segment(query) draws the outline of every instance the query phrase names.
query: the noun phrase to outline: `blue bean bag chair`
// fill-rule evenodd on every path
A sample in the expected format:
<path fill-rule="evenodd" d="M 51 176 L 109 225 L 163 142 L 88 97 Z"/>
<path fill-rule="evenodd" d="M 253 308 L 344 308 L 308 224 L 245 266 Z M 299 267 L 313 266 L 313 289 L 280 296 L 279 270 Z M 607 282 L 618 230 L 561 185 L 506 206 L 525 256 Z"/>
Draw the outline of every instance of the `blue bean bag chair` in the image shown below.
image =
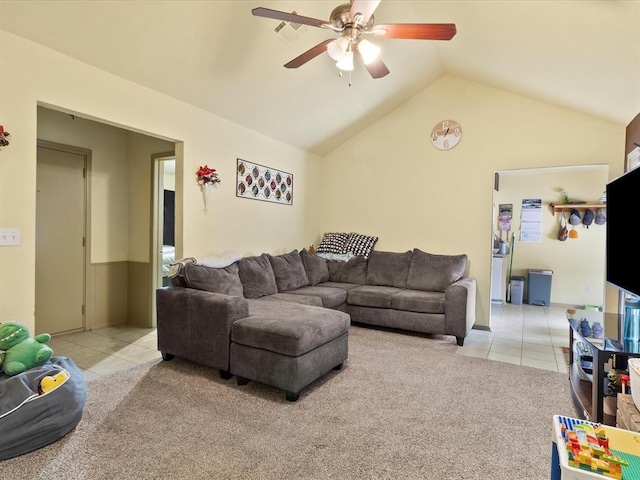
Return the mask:
<path fill-rule="evenodd" d="M 53 357 L 42 366 L 32 368 L 22 373 L 8 377 L 4 372 L 0 372 L 0 461 L 30 452 L 54 442 L 73 430 L 82 418 L 87 395 L 86 386 L 82 372 L 69 357 Z"/>

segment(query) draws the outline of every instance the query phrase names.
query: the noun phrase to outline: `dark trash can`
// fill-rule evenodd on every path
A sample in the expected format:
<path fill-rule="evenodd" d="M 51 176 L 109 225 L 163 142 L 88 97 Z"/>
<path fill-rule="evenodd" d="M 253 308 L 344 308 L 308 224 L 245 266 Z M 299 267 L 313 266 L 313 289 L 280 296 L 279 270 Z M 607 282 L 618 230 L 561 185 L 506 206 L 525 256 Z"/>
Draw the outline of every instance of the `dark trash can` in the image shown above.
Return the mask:
<path fill-rule="evenodd" d="M 550 306 L 550 299 L 552 276 L 553 272 L 550 270 L 544 270 L 528 269 L 528 280 L 527 303 L 533 305 Z"/>

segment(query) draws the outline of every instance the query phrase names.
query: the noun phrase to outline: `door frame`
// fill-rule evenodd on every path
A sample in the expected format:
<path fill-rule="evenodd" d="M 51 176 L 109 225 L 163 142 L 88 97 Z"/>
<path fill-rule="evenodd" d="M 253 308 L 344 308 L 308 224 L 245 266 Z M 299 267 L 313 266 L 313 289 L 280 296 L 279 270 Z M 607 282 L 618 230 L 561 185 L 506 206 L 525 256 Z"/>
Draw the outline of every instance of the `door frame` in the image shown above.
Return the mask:
<path fill-rule="evenodd" d="M 84 157 L 83 177 L 84 179 L 84 210 L 83 214 L 84 226 L 84 230 L 83 234 L 84 240 L 83 297 L 82 329 L 80 331 L 90 330 L 93 319 L 93 305 L 90 296 L 86 293 L 92 291 L 91 278 L 90 272 L 91 266 L 91 214 L 91 176 L 92 154 L 91 150 L 64 144 L 43 140 L 37 140 L 37 148 L 44 148 L 79 155 Z M 34 317 L 34 322 L 37 322 L 37 317 Z M 35 290 L 35 276 L 34 278 L 34 292 Z"/>
<path fill-rule="evenodd" d="M 151 216 L 150 261 L 151 267 L 150 272 L 151 276 L 150 283 L 150 310 L 151 314 L 150 325 L 152 328 L 156 328 L 157 321 L 156 302 L 156 289 L 162 286 L 160 279 L 161 277 L 161 267 L 159 257 L 161 250 L 162 242 L 160 239 L 163 211 L 163 196 L 161 196 L 161 189 L 164 185 L 163 176 L 164 171 L 162 163 L 169 160 L 177 161 L 176 155 L 175 151 L 151 154 L 152 181 L 151 196 Z"/>

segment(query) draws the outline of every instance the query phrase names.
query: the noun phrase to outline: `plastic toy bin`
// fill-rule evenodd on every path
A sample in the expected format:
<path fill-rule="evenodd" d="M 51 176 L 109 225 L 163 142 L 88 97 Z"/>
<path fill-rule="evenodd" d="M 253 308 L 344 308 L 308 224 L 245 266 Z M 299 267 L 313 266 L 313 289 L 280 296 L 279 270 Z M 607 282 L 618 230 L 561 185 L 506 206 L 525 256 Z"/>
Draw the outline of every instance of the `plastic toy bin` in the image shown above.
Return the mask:
<path fill-rule="evenodd" d="M 570 466 L 566 447 L 566 442 L 562 435 L 562 425 L 572 430 L 575 425 L 585 423 L 593 426 L 602 425 L 578 419 L 557 415 L 553 415 L 553 441 L 552 445 L 551 480 L 581 480 L 598 479 L 603 480 L 614 478 L 597 472 Z M 622 467 L 622 480 L 640 479 L 640 458 L 637 446 L 637 433 L 602 424 L 612 453 L 627 461 L 630 465 Z"/>
<path fill-rule="evenodd" d="M 630 358 L 628 362 L 630 381 L 630 385 L 632 398 L 637 409 L 640 410 L 640 358 Z"/>

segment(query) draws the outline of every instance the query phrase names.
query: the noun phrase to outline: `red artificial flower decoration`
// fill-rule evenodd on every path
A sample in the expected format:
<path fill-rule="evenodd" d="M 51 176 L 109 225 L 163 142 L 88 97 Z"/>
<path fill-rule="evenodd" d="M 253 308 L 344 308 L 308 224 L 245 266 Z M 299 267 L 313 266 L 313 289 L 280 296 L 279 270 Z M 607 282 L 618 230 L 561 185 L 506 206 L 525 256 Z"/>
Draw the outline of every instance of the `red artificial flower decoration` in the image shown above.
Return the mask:
<path fill-rule="evenodd" d="M 10 136 L 10 132 L 5 131 L 2 125 L 0 125 L 0 147 L 9 145 L 9 141 L 8 137 Z"/>
<path fill-rule="evenodd" d="M 196 173 L 198 181 L 198 183 L 202 185 L 219 183 L 221 181 L 215 169 L 210 168 L 206 165 L 199 167 Z"/>

